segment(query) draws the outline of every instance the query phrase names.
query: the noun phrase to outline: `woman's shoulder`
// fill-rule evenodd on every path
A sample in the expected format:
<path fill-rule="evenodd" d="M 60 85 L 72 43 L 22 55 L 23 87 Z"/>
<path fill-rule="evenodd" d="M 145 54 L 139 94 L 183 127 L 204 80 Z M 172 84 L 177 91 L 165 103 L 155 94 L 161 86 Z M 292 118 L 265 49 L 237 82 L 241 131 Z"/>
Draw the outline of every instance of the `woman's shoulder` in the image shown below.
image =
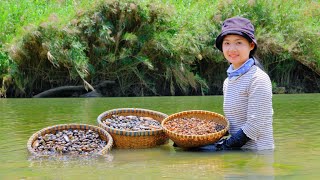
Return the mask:
<path fill-rule="evenodd" d="M 257 77 L 264 78 L 268 78 L 270 79 L 269 75 L 263 70 L 257 66 L 256 65 L 253 65 L 252 69 L 251 67 L 251 71 L 252 75 Z"/>
<path fill-rule="evenodd" d="M 258 81 L 262 83 L 271 83 L 270 77 L 269 76 L 265 71 L 261 69 L 257 66 L 254 65 L 252 68 L 251 75 L 252 73 L 251 79 L 254 81 Z"/>

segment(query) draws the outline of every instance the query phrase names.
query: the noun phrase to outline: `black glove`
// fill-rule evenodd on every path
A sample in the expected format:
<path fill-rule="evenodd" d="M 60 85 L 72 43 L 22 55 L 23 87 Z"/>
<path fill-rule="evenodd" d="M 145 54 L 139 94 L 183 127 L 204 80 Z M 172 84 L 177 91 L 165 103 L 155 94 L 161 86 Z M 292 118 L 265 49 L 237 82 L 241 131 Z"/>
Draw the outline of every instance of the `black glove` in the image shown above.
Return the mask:
<path fill-rule="evenodd" d="M 232 136 L 227 139 L 225 138 L 221 139 L 217 142 L 213 144 L 195 148 L 191 149 L 192 151 L 211 152 L 225 150 L 240 150 L 242 146 L 246 144 L 250 139 L 244 133 L 242 129 L 240 129 L 236 134 Z"/>
<path fill-rule="evenodd" d="M 247 143 L 250 139 L 245 134 L 241 128 L 236 134 L 232 136 L 227 139 L 225 138 L 221 139 L 217 142 L 213 144 L 200 147 L 190 148 L 189 151 L 197 151 L 208 152 L 226 150 L 234 150 L 241 149 L 241 147 Z M 176 147 L 178 146 L 174 143 L 173 146 Z"/>
<path fill-rule="evenodd" d="M 225 138 L 225 136 L 229 136 L 230 134 L 228 130 L 224 136 Z M 223 138 L 223 137 L 222 136 L 222 138 Z"/>
<path fill-rule="evenodd" d="M 223 139 L 214 144 L 216 148 L 216 150 L 228 150 L 239 149 L 244 145 L 250 140 L 243 131 L 241 128 L 236 134 L 227 139 Z"/>

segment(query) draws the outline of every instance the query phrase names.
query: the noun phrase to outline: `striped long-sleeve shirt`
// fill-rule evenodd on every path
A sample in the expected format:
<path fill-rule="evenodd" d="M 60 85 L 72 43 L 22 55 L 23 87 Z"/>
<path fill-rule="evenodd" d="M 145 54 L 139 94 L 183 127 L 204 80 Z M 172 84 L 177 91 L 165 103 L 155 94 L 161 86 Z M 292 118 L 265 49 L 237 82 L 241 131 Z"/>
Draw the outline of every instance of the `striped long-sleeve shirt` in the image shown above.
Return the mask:
<path fill-rule="evenodd" d="M 250 140 L 241 148 L 246 149 L 252 149 L 257 150 L 274 149 L 273 128 L 272 90 L 271 82 L 269 76 L 254 64 L 249 71 L 235 79 L 231 79 L 227 78 L 224 82 L 223 88 L 224 98 L 224 103 L 223 105 L 225 117 L 230 121 L 230 134 L 233 135 L 241 128 Z"/>

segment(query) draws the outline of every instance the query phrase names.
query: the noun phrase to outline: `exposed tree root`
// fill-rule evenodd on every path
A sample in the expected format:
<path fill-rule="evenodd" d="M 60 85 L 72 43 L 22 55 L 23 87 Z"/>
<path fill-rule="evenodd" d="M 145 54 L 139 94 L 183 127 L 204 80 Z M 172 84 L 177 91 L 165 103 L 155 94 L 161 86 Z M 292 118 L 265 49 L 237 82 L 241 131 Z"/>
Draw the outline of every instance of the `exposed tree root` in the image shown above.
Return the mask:
<path fill-rule="evenodd" d="M 94 85 L 94 90 L 89 92 L 86 90 L 84 86 L 63 86 L 50 89 L 40 93 L 32 97 L 35 98 L 54 97 L 80 97 L 78 96 L 85 97 L 97 97 L 102 96 L 100 93 L 102 89 L 106 87 L 107 84 L 115 84 L 115 82 L 113 81 L 102 81 L 102 82 L 95 86 Z"/>

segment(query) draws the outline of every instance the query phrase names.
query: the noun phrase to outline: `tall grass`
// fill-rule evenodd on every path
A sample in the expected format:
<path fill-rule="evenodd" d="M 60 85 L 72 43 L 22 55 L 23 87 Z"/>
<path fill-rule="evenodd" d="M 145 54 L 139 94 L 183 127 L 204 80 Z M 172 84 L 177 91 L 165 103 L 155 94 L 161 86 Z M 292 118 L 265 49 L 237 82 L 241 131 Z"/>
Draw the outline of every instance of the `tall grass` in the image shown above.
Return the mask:
<path fill-rule="evenodd" d="M 2 79 L 0 96 L 4 96 L 9 84 L 13 83 L 14 78 L 15 83 L 19 88 L 17 89 L 24 89 L 24 84 L 28 83 L 28 78 L 18 75 L 18 65 L 16 61 L 11 59 L 8 54 L 8 50 L 12 44 L 20 43 L 19 42 L 22 38 L 27 39 L 26 37 L 34 27 L 41 26 L 45 26 L 51 23 L 61 27 L 66 24 L 78 14 L 89 9 L 94 7 L 103 0 L 30 0 L 26 0 L 22 1 L 18 0 L 2 0 L 0 3 L 0 70 L 0 81 Z M 28 64 L 25 64 L 26 68 L 28 68 Z"/>
<path fill-rule="evenodd" d="M 23 87 L 19 93 L 29 96 L 38 91 L 56 86 L 81 83 L 82 80 L 89 88 L 105 80 L 115 80 L 120 85 L 116 95 L 155 95 L 160 93 L 174 95 L 175 93 L 188 94 L 191 90 L 197 91 L 199 85 L 203 88 L 207 87 L 201 79 L 195 77 L 184 64 L 176 47 L 171 41 L 178 29 L 169 25 L 169 12 L 161 3 L 152 3 L 150 7 L 137 4 L 112 1 L 109 3 L 100 4 L 92 11 L 87 11 L 77 15 L 73 20 L 63 26 L 56 26 L 57 22 L 48 22 L 32 29 L 24 35 L 22 39 L 16 43 L 10 51 L 10 55 L 17 63 L 19 71 L 15 82 L 19 83 L 18 87 Z"/>

